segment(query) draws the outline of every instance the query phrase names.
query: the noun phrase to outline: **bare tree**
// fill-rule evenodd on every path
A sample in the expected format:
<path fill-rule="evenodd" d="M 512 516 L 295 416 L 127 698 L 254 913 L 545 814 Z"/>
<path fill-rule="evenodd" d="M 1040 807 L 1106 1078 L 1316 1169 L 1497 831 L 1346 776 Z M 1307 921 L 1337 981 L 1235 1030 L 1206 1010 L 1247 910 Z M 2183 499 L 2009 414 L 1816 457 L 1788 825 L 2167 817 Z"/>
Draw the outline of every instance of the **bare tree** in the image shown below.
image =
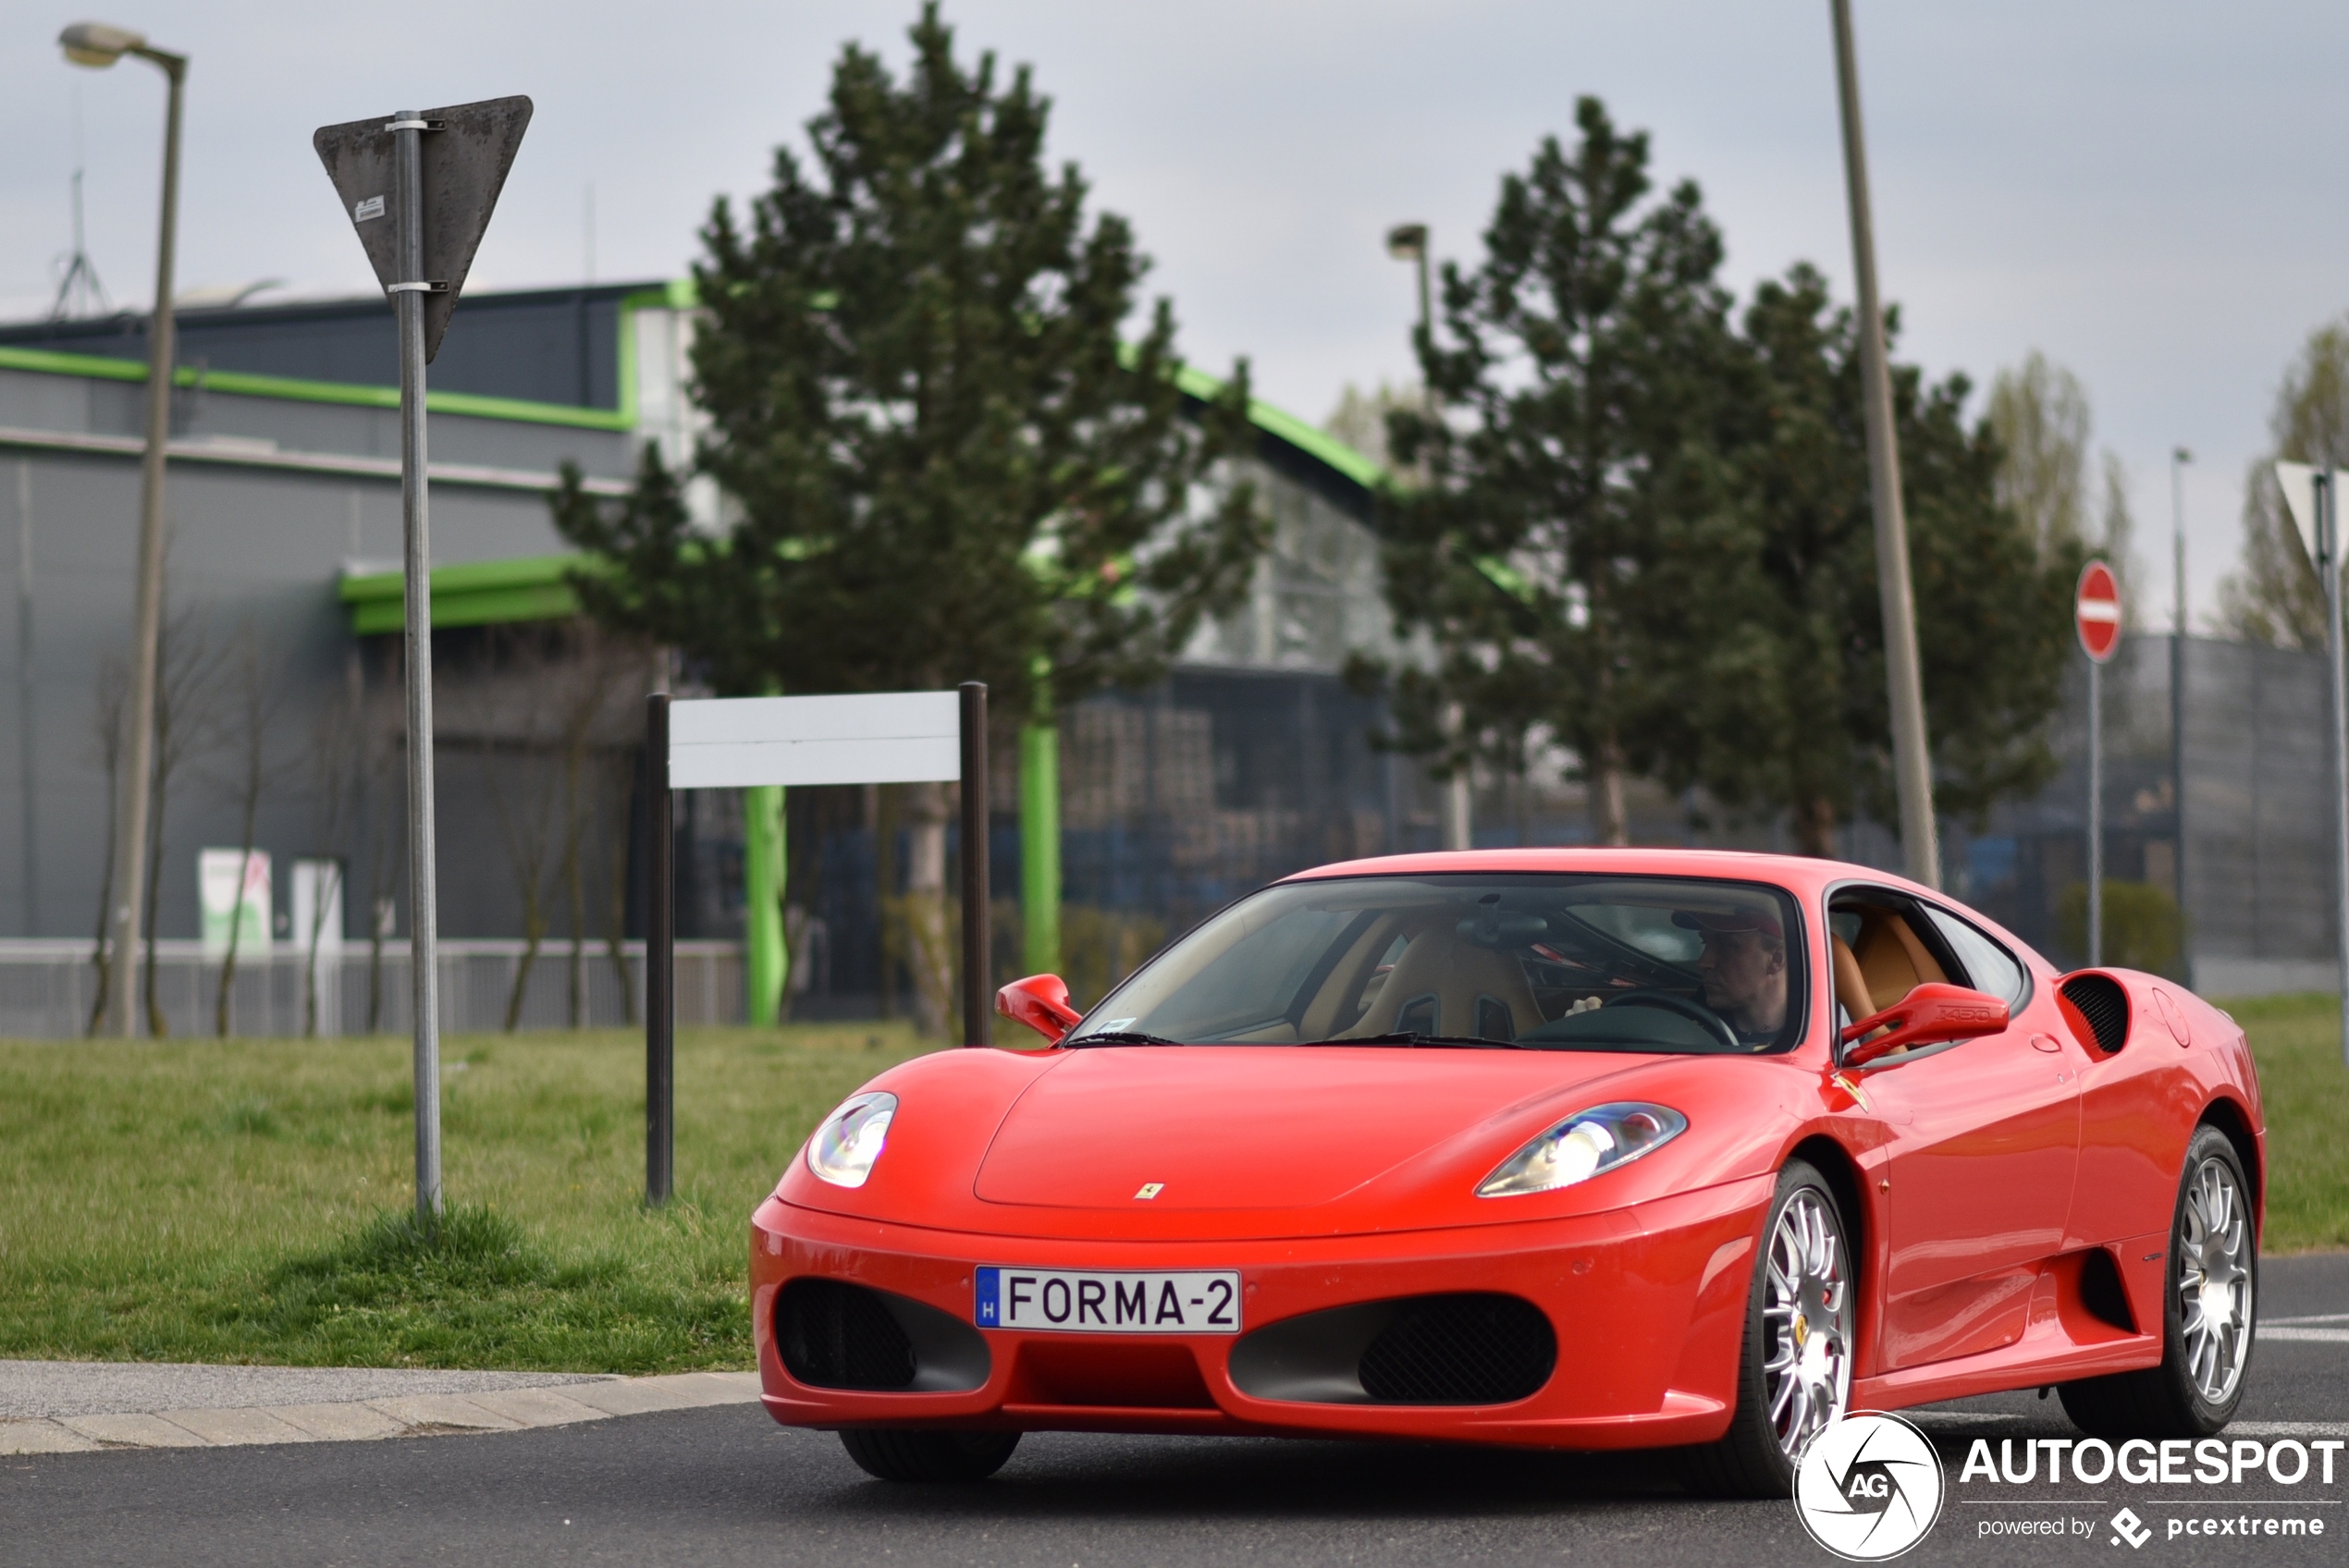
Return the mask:
<path fill-rule="evenodd" d="M 283 690 L 271 675 L 277 662 L 266 655 L 255 628 L 248 621 L 227 654 L 228 676 L 221 749 L 228 771 L 221 780 L 240 813 L 238 901 L 234 907 L 215 998 L 215 1035 L 224 1039 L 229 1035 L 233 989 L 241 948 L 243 883 L 253 854 L 258 809 L 264 793 L 278 780 L 283 766 L 271 753 L 272 733 L 284 704 Z"/>
<path fill-rule="evenodd" d="M 119 657 L 110 653 L 102 659 L 94 688 L 93 739 L 105 780 L 106 828 L 100 894 L 97 903 L 97 931 L 93 948 L 94 994 L 85 1033 L 95 1038 L 105 1022 L 113 957 L 109 946 L 115 849 L 115 803 L 117 798 L 125 707 L 128 690 L 128 673 Z"/>
<path fill-rule="evenodd" d="M 303 951 L 303 1035 L 314 1038 L 318 1032 L 318 957 L 329 912 L 344 900 L 345 874 L 338 851 L 347 817 L 366 763 L 368 719 L 363 695 L 355 687 L 338 699 L 321 717 L 310 754 L 314 853 L 330 869 L 326 885 L 314 889 L 307 929 L 296 934 Z"/>
<path fill-rule="evenodd" d="M 394 680 L 371 692 L 363 688 L 360 704 L 361 788 L 365 791 L 370 866 L 368 925 L 369 946 L 367 1034 L 380 1032 L 383 998 L 382 975 L 383 949 L 396 907 L 396 898 L 384 889 L 391 886 L 406 840 L 406 815 L 400 797 L 406 742 L 401 683 Z"/>
<path fill-rule="evenodd" d="M 642 666 L 642 651 L 632 643 L 583 623 L 566 630 L 558 644 L 560 678 L 549 684 L 558 719 L 562 798 L 560 878 L 566 896 L 571 944 L 568 973 L 569 1024 L 576 1030 L 587 1022 L 585 954 L 588 933 L 585 884 L 587 832 L 605 802 L 601 780 L 610 770 L 593 767 L 593 754 L 611 729 L 611 711 L 628 676 Z M 619 812 L 624 840 L 625 794 Z"/>
<path fill-rule="evenodd" d="M 2251 462 L 2245 477 L 2240 567 L 2219 586 L 2219 622 L 2240 637 L 2282 646 L 2322 647 L 2326 613 L 2321 582 L 2290 520 L 2272 466 L 2277 459 L 2349 467 L 2349 314 L 2313 330 L 2278 387 L 2269 418 L 2270 451 Z"/>
<path fill-rule="evenodd" d="M 150 1035 L 159 1039 L 168 1034 L 168 1023 L 160 1005 L 156 956 L 157 893 L 166 846 L 166 819 L 172 789 L 192 758 L 205 751 L 215 740 L 218 694 L 226 651 L 214 645 L 194 611 L 183 611 L 165 621 L 158 643 L 151 798 L 142 930 L 145 957 L 143 986 Z"/>
<path fill-rule="evenodd" d="M 633 1026 L 638 1021 L 633 976 L 627 962 L 624 936 L 628 887 L 627 869 L 631 835 L 631 805 L 641 753 L 623 747 L 612 749 L 603 772 L 613 805 L 606 839 L 606 895 L 604 915 L 606 951 L 621 994 L 624 1023 Z"/>
<path fill-rule="evenodd" d="M 2020 368 L 2000 370 L 1992 382 L 1986 417 L 2000 447 L 2000 459 L 1993 492 L 2027 524 L 2044 552 L 2087 537 L 2088 465 L 2091 417 L 2085 392 L 2074 374 L 2034 349 Z"/>

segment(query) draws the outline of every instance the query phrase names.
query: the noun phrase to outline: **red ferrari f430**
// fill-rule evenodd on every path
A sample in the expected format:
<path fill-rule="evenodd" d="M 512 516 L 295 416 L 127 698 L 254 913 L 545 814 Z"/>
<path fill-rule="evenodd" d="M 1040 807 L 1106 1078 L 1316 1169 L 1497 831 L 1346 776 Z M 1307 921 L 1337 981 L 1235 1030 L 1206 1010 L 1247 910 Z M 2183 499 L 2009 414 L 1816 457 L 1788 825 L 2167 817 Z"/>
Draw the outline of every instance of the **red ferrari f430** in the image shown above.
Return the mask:
<path fill-rule="evenodd" d="M 1038 1033 L 1031 1048 L 944 1050 L 891 1068 L 826 1117 L 752 1221 L 752 1314 L 766 1407 L 781 1424 L 837 1429 L 857 1463 L 884 1479 L 976 1479 L 994 1471 L 1026 1430 L 1366 1436 L 1575 1449 L 1678 1448 L 1707 1490 L 1786 1495 L 1802 1446 L 1839 1415 L 2052 1383 L 2076 1423 L 2097 1436 L 2205 1437 L 2232 1417 L 2251 1351 L 2265 1160 L 2260 1091 L 2241 1028 L 2169 980 L 2118 969 L 2061 974 L 1990 921 L 1932 891 L 1856 864 L 1727 852 L 1557 850 L 1399 856 L 1320 867 L 1244 897 L 1174 941 L 1080 1018 L 1051 975 L 1005 986 L 998 1009 Z"/>

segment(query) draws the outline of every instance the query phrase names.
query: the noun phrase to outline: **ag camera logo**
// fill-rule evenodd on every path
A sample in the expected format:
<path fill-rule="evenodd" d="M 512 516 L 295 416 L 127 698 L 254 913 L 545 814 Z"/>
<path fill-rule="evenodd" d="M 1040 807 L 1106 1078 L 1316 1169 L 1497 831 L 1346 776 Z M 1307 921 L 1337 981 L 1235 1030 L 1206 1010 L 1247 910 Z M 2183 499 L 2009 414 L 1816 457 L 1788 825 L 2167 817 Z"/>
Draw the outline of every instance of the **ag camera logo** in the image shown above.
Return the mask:
<path fill-rule="evenodd" d="M 1829 1552 L 1851 1562 L 1882 1562 L 1902 1554 L 1925 1537 L 1937 1521 L 1944 1501 L 1944 1476 L 1938 1455 L 1921 1430 L 1900 1416 L 1864 1411 L 1849 1415 L 1827 1427 L 1804 1450 L 1795 1476 L 1794 1500 L 1800 1520 L 1813 1539 Z"/>

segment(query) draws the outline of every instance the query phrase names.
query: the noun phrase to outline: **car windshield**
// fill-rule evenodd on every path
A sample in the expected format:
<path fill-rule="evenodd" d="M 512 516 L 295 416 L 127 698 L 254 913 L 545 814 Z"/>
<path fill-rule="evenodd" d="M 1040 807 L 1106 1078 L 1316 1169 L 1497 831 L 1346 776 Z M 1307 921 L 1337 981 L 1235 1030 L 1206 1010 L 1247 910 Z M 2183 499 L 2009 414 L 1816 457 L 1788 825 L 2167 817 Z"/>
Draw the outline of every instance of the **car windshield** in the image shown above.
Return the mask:
<path fill-rule="evenodd" d="M 1618 875 L 1436 873 L 1308 880 L 1277 885 L 1234 904 L 1191 931 L 1114 990 L 1065 1042 L 1069 1047 L 1177 1044 L 1474 1046 L 1611 1052 L 1745 1053 L 1790 1048 L 1802 1031 L 1805 975 L 1795 902 L 1777 888 L 1727 880 Z"/>

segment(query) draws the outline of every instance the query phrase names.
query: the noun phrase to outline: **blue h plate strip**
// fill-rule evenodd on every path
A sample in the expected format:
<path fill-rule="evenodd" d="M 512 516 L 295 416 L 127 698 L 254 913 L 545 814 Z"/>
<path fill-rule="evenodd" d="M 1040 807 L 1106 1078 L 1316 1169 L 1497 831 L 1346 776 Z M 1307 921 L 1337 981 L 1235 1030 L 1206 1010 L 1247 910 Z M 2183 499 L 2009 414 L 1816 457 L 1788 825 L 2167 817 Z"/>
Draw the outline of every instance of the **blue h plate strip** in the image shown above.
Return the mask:
<path fill-rule="evenodd" d="M 982 1267 L 977 1269 L 977 1299 L 976 1320 L 979 1327 L 1000 1327 L 999 1298 L 1000 1268 L 993 1267 Z"/>

